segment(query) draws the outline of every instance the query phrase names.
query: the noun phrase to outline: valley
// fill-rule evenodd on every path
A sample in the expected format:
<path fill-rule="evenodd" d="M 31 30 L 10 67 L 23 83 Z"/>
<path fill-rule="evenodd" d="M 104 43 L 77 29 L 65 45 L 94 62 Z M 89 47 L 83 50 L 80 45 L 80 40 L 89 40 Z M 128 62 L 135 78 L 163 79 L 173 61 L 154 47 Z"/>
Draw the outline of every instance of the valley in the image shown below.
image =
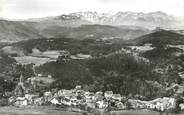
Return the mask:
<path fill-rule="evenodd" d="M 56 17 L 50 17 L 41 19 L 37 19 L 17 21 L 0 20 L 0 83 L 0 105 L 3 106 L 36 106 L 34 105 L 43 106 L 58 106 L 65 109 L 71 106 L 76 109 L 84 106 L 84 110 L 101 108 L 96 106 L 103 105 L 102 109 L 107 108 L 109 104 L 107 102 L 111 103 L 114 110 L 145 109 L 167 112 L 182 112 L 184 105 L 184 62 L 184 36 L 181 30 L 172 30 L 172 27 L 164 27 L 169 23 L 173 26 L 176 24 L 175 19 L 161 12 L 156 12 L 147 14 L 127 12 L 121 12 L 109 15 L 105 14 L 97 14 L 92 12 L 76 13 L 68 15 L 63 15 Z M 113 92 L 109 99 L 104 95 L 108 92 Z M 97 96 L 100 100 L 91 98 Z M 161 27 L 156 27 L 162 23 Z M 27 98 L 28 95 L 34 97 Z M 75 89 L 76 86 L 81 88 Z M 130 24 L 134 22 L 134 26 Z M 58 96 L 59 92 L 63 92 Z M 150 22 L 151 19 L 155 21 Z M 166 24 L 162 22 L 169 22 Z M 149 27 L 145 26 L 149 24 Z M 69 102 L 71 105 L 67 105 Z"/>

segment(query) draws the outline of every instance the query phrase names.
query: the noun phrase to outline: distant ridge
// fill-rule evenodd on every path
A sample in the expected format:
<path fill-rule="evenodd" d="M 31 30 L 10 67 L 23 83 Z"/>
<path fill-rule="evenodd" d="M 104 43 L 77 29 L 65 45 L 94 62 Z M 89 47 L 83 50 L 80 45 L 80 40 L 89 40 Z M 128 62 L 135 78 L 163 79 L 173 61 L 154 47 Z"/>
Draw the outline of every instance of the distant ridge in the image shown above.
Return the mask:
<path fill-rule="evenodd" d="M 28 21 L 46 22 L 44 23 L 51 22 L 55 22 L 63 24 L 64 22 L 69 24 L 67 25 L 71 26 L 71 23 L 76 26 L 76 25 L 87 24 L 93 24 L 112 25 L 131 25 L 144 27 L 152 29 L 156 27 L 169 28 L 173 28 L 177 26 L 181 21 L 177 18 L 169 15 L 165 13 L 160 11 L 148 13 L 136 12 L 122 12 L 100 13 L 88 11 L 89 12 L 75 12 L 77 13 L 64 14 L 59 16 L 36 19 L 32 19 Z M 78 23 L 75 23 L 76 22 Z"/>
<path fill-rule="evenodd" d="M 165 45 L 169 44 L 176 45 L 182 45 L 180 44 L 184 45 L 184 35 L 179 34 L 171 31 L 158 28 L 157 29 L 152 32 L 152 33 L 141 36 L 134 40 L 134 43 L 139 44 L 152 43 L 150 44 L 157 45 Z"/>
<path fill-rule="evenodd" d="M 40 38 L 42 37 L 36 30 L 30 27 L 30 28 L 25 27 L 24 25 L 19 22 L 11 21 L 4 20 L 0 20 L 0 42 L 15 42 L 23 40 L 31 39 Z"/>

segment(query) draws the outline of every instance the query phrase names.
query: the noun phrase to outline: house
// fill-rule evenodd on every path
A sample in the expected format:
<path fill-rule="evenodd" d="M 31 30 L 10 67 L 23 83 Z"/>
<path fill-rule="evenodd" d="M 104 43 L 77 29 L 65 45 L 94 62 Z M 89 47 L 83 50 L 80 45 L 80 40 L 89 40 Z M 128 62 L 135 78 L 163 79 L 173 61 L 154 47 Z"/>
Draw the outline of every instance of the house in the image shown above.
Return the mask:
<path fill-rule="evenodd" d="M 52 94 L 49 90 L 48 92 L 45 92 L 44 95 L 45 97 L 52 96 Z"/>
<path fill-rule="evenodd" d="M 11 105 L 12 104 L 16 102 L 16 97 L 13 96 L 9 98 L 8 101 Z"/>
<path fill-rule="evenodd" d="M 76 93 L 81 94 L 85 94 L 85 91 L 81 90 L 77 90 Z"/>
<path fill-rule="evenodd" d="M 97 101 L 101 101 L 105 98 L 101 95 L 95 95 L 93 99 L 93 100 Z"/>
<path fill-rule="evenodd" d="M 28 104 L 28 100 L 24 97 L 17 97 L 15 102 L 14 105 L 20 107 L 27 106 Z"/>
<path fill-rule="evenodd" d="M 118 109 L 126 109 L 126 107 L 122 102 L 118 102 L 115 104 Z"/>
<path fill-rule="evenodd" d="M 84 95 L 87 101 L 88 100 L 94 100 L 94 93 L 89 92 L 85 92 Z"/>
<path fill-rule="evenodd" d="M 70 98 L 70 101 L 73 103 L 77 103 L 78 100 L 77 97 L 73 96 Z"/>
<path fill-rule="evenodd" d="M 103 95 L 103 92 L 99 91 L 95 93 L 97 94 L 95 95 Z"/>
<path fill-rule="evenodd" d="M 74 88 L 77 90 L 81 90 L 82 86 L 79 85 Z"/>
<path fill-rule="evenodd" d="M 86 99 L 85 101 L 88 103 L 92 103 L 94 101 L 91 99 Z"/>
<path fill-rule="evenodd" d="M 149 103 L 151 104 L 147 104 L 147 108 L 151 109 L 155 109 L 156 107 L 156 105 Z"/>
<path fill-rule="evenodd" d="M 71 101 L 66 99 L 62 99 L 61 102 L 61 104 L 65 105 L 70 106 L 72 105 Z"/>
<path fill-rule="evenodd" d="M 62 93 L 64 95 L 72 94 L 73 92 L 73 90 L 63 90 Z"/>
<path fill-rule="evenodd" d="M 184 80 L 184 72 L 179 72 L 178 74 L 182 80 L 183 78 Z"/>
<path fill-rule="evenodd" d="M 108 107 L 108 102 L 106 102 L 102 100 L 103 101 L 98 101 L 96 102 L 97 106 L 99 109 L 103 109 L 107 107 Z"/>
<path fill-rule="evenodd" d="M 44 98 L 42 97 L 38 97 L 40 98 L 34 98 L 34 104 L 37 105 L 43 105 L 44 103 Z"/>
<path fill-rule="evenodd" d="M 27 99 L 29 104 L 33 104 L 34 102 L 34 98 L 38 98 L 39 96 L 40 95 L 29 94 L 25 94 L 25 98 Z"/>
<path fill-rule="evenodd" d="M 55 105 L 57 104 L 61 104 L 58 99 L 54 98 L 53 99 L 52 98 L 50 102 Z"/>
<path fill-rule="evenodd" d="M 59 97 L 62 97 L 63 95 L 63 91 L 61 90 L 60 89 L 57 93 Z"/>
<path fill-rule="evenodd" d="M 183 110 L 184 110 L 184 104 L 182 103 L 180 104 L 179 105 L 180 109 Z"/>
<path fill-rule="evenodd" d="M 84 93 L 85 96 L 89 96 L 90 94 L 90 92 L 88 91 Z"/>
<path fill-rule="evenodd" d="M 120 101 L 122 100 L 122 98 L 120 94 L 113 94 L 112 97 L 113 100 Z"/>
<path fill-rule="evenodd" d="M 64 99 L 70 100 L 72 95 L 66 95 L 65 94 Z"/>
<path fill-rule="evenodd" d="M 51 79 L 52 79 L 52 75 L 48 75 L 47 77 Z"/>
<path fill-rule="evenodd" d="M 113 92 L 111 91 L 106 91 L 104 94 L 105 98 L 108 99 L 112 98 L 113 94 Z"/>
<path fill-rule="evenodd" d="M 42 77 L 44 75 L 40 74 L 37 74 L 38 77 Z"/>
<path fill-rule="evenodd" d="M 46 101 L 50 101 L 51 100 L 53 96 L 51 92 L 49 91 L 44 93 L 44 98 Z"/>
<path fill-rule="evenodd" d="M 174 107 L 176 103 L 176 99 L 172 98 L 170 98 L 168 102 L 170 103 L 170 106 Z"/>
<path fill-rule="evenodd" d="M 75 106 L 79 105 L 79 101 L 76 96 L 72 96 L 70 100 L 71 104 L 74 106 Z"/>

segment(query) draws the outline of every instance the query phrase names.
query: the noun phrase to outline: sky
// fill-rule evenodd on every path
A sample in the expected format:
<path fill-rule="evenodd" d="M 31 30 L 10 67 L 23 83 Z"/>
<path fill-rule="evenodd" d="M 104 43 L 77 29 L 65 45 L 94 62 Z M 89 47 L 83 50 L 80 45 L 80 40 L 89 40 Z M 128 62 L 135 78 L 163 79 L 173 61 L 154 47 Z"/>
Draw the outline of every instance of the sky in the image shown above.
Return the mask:
<path fill-rule="evenodd" d="M 85 11 L 91 11 L 104 12 L 115 11 L 113 12 L 119 11 L 123 11 L 142 12 L 147 13 L 157 11 L 162 11 L 168 14 L 176 16 L 184 17 L 184 0 L 0 0 L 0 17 L 11 19 L 18 19 L 37 18 L 51 16 L 55 16 L 63 14 L 66 14 L 74 12 Z"/>

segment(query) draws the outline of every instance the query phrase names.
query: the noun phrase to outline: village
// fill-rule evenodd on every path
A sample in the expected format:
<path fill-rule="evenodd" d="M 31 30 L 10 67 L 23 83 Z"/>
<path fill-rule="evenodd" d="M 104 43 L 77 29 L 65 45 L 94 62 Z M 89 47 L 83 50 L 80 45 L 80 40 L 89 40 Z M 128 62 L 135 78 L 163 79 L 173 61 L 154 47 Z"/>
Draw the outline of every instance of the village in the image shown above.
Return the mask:
<path fill-rule="evenodd" d="M 24 92 L 25 88 L 22 75 L 21 77 L 20 75 L 20 80 L 15 90 L 15 94 L 16 95 L 12 96 L 8 99 L 9 105 L 17 107 L 25 107 L 30 105 L 33 106 L 52 106 L 63 109 L 73 111 L 79 111 L 77 112 L 83 111 L 92 112 L 96 109 L 100 109 L 110 111 L 116 111 L 132 109 L 145 109 L 159 111 L 168 111 L 172 110 L 176 108 L 176 99 L 167 97 L 159 98 L 149 101 L 143 101 L 135 99 L 129 99 L 126 97 L 119 94 L 115 94 L 111 91 L 104 91 L 106 92 L 99 91 L 95 93 L 94 92 L 84 91 L 80 85 L 75 87 L 76 88 L 68 90 L 64 89 L 52 89 L 51 91 L 47 91 L 43 93 L 43 95 L 31 93 L 27 92 L 29 91 L 25 91 Z M 179 104 L 180 108 L 182 109 L 184 108 L 184 104 Z"/>

